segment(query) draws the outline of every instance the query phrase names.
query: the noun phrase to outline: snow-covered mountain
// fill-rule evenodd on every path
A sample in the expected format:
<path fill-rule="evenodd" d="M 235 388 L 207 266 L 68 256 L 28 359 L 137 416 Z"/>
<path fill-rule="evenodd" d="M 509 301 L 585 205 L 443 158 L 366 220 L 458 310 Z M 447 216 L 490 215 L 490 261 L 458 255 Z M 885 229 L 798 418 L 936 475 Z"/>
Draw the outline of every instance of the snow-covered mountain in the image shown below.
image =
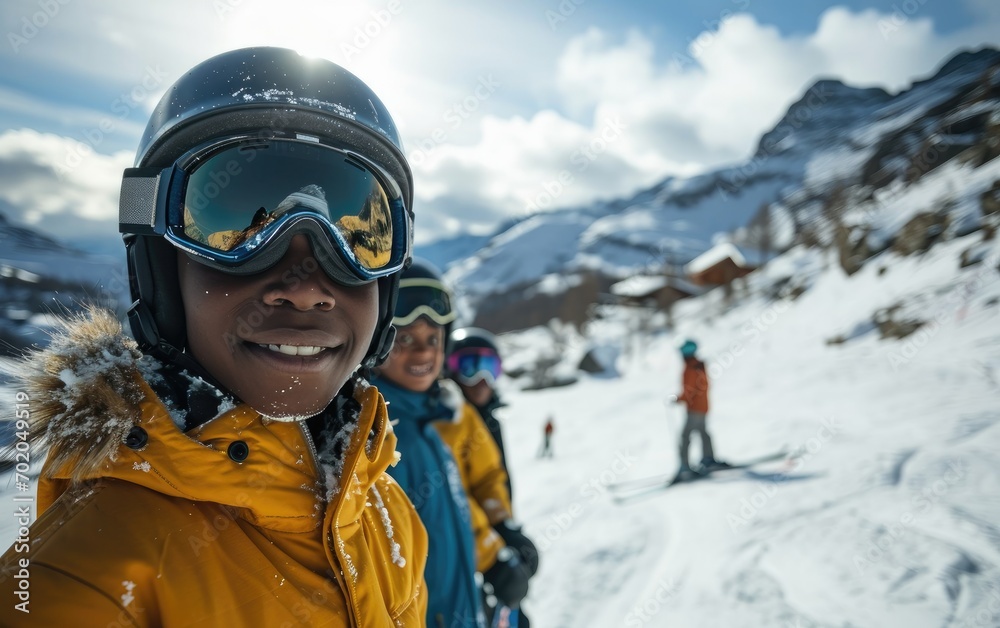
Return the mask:
<path fill-rule="evenodd" d="M 488 244 L 492 236 L 461 235 L 456 237 L 436 241 L 430 244 L 417 247 L 417 255 L 441 268 L 446 266 L 457 259 L 461 259 L 474 254 Z"/>
<path fill-rule="evenodd" d="M 30 344 L 45 343 L 53 315 L 77 310 L 85 303 L 99 303 L 117 310 L 128 301 L 128 278 L 123 259 L 92 255 L 54 239 L 36 230 L 12 223 L 0 212 L 0 354 L 19 351 Z"/>
<path fill-rule="evenodd" d="M 767 207 L 770 244 L 781 251 L 800 241 L 829 246 L 851 244 L 863 258 L 890 245 L 909 221 L 921 214 L 937 215 L 953 233 L 965 233 L 980 226 L 980 199 L 1000 176 L 996 156 L 1000 151 L 1000 52 L 991 48 L 957 54 L 930 77 L 893 96 L 880 89 L 855 89 L 834 80 L 820 80 L 810 87 L 771 131 L 763 135 L 753 156 L 746 162 L 688 178 L 671 177 L 631 198 L 532 215 L 502 230 L 472 255 L 460 254 L 481 244 L 452 239 L 447 246 L 458 254 L 451 260 L 434 249 L 435 262 L 448 267 L 447 277 L 479 321 L 501 326 L 511 303 L 529 301 L 539 293 L 564 292 L 581 283 L 573 275 L 596 277 L 599 289 L 616 279 L 687 262 L 711 246 L 714 237 L 723 232 L 752 245 L 763 207 Z M 555 314 L 541 306 L 538 323 Z"/>

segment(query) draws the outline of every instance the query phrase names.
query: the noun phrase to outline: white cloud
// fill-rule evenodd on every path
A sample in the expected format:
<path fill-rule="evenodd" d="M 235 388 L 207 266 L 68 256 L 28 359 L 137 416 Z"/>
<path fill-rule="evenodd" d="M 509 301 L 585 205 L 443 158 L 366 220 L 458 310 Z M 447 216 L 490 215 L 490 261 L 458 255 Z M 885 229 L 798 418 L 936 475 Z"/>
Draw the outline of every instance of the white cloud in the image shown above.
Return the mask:
<path fill-rule="evenodd" d="M 559 86 L 575 109 L 591 106 L 603 114 L 617 113 L 646 132 L 634 134 L 635 149 L 656 146 L 667 161 L 681 162 L 694 151 L 694 161 L 705 165 L 735 159 L 750 152 L 759 136 L 771 126 L 817 77 L 834 77 L 857 87 L 881 86 L 898 91 L 914 79 L 930 72 L 952 48 L 950 42 L 934 36 L 931 21 L 907 16 L 895 17 L 868 10 L 855 14 L 841 7 L 825 11 L 814 33 L 806 37 L 783 37 L 775 27 L 759 24 L 750 14 L 736 14 L 723 21 L 718 31 L 699 35 L 684 54 L 675 55 L 667 64 L 655 65 L 652 44 L 641 35 L 632 32 L 621 45 L 614 45 L 604 33 L 595 29 L 570 44 L 560 61 Z M 678 121 L 691 128 L 694 142 L 678 142 L 678 132 L 663 126 L 664 121 Z"/>
<path fill-rule="evenodd" d="M 118 200 L 122 171 L 131 165 L 132 155 L 126 151 L 109 156 L 94 152 L 88 145 L 68 138 L 22 129 L 5 131 L 0 136 L 0 201 L 16 210 L 19 221 L 32 225 L 43 225 L 46 231 L 64 239 L 106 235 L 113 237 L 117 228 Z"/>
<path fill-rule="evenodd" d="M 565 205 L 585 202 L 596 197 L 612 198 L 622 190 L 641 184 L 644 173 L 626 160 L 615 147 L 630 131 L 621 121 L 609 118 L 594 129 L 571 121 L 551 110 L 542 110 L 528 120 L 522 118 L 502 119 L 490 116 L 482 119 L 480 142 L 469 146 L 443 144 L 414 162 L 418 200 L 416 211 L 422 225 L 439 223 L 446 233 L 418 229 L 418 240 L 425 241 L 450 233 L 447 216 L 459 217 L 461 222 L 450 226 L 484 232 L 506 218 Z"/>
<path fill-rule="evenodd" d="M 855 15 L 844 8 L 833 8 L 825 13 L 815 34 L 803 44 L 810 50 L 815 50 L 822 58 L 822 71 L 859 87 L 880 86 L 896 92 L 908 86 L 914 78 L 923 76 L 932 71 L 952 50 L 952 46 L 946 39 L 935 36 L 932 20 L 919 16 L 919 11 L 908 14 L 901 10 L 884 15 L 869 9 Z"/>
<path fill-rule="evenodd" d="M 134 101 L 129 94 L 126 98 L 116 97 L 104 111 L 81 107 L 65 103 L 57 103 L 0 85 L 0 112 L 19 118 L 27 118 L 47 121 L 54 126 L 69 128 L 93 148 L 100 149 L 102 144 L 111 137 L 113 141 L 121 142 L 123 138 L 129 138 L 129 144 L 135 143 L 130 138 L 139 138 L 144 128 L 148 112 L 134 113 L 148 103 L 144 100 Z M 143 118 L 142 122 L 137 121 L 139 117 Z M 141 94 L 137 89 L 136 96 Z"/>

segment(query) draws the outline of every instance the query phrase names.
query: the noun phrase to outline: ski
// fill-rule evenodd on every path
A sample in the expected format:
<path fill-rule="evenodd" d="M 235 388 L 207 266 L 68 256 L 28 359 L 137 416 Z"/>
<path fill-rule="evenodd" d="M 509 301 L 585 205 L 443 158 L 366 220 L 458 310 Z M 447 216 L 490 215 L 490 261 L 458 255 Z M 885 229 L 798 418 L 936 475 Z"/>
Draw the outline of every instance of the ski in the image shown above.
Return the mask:
<path fill-rule="evenodd" d="M 612 499 L 618 503 L 622 503 L 681 484 L 687 484 L 706 479 L 717 473 L 732 470 L 745 470 L 756 465 L 789 457 L 794 457 L 795 453 L 783 450 L 736 463 L 728 463 L 724 466 L 711 469 L 703 470 L 686 478 L 682 478 L 678 475 L 653 476 L 615 485 L 607 485 L 610 490 L 612 486 L 616 486 L 612 491 Z"/>
<path fill-rule="evenodd" d="M 628 492 L 619 492 L 610 494 L 612 501 L 619 504 L 628 502 L 641 497 L 659 492 L 677 484 L 669 479 L 658 484 L 644 487 L 639 487 Z"/>
<path fill-rule="evenodd" d="M 782 450 L 767 454 L 746 460 L 739 463 L 727 463 L 723 466 L 716 469 L 707 470 L 706 474 L 732 469 L 744 469 L 755 465 L 790 457 L 794 457 L 795 454 L 786 450 Z"/>
<path fill-rule="evenodd" d="M 673 474 L 661 474 L 663 475 L 652 476 L 605 485 L 609 491 L 626 491 L 661 484 L 665 482 L 669 482 L 674 476 Z"/>
<path fill-rule="evenodd" d="M 676 474 L 663 474 L 615 483 L 606 485 L 607 489 L 614 491 L 626 491 L 660 485 L 664 483 L 673 483 L 676 479 Z M 771 453 L 737 463 L 729 464 L 723 467 L 706 471 L 707 474 L 721 470 L 746 468 L 754 465 L 779 459 L 791 455 L 785 450 Z"/>

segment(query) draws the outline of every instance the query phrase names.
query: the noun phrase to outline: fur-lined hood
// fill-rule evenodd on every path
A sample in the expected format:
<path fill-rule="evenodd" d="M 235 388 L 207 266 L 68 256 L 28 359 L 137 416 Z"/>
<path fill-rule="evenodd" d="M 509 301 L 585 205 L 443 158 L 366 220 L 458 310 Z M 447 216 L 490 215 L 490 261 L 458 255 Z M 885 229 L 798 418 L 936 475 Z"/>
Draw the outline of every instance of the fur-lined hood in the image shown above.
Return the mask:
<path fill-rule="evenodd" d="M 30 426 L 28 439 L 34 453 L 48 452 L 47 468 L 73 467 L 72 479 L 79 480 L 97 475 L 101 467 L 116 458 L 116 453 L 132 428 L 140 420 L 140 403 L 144 396 L 138 362 L 142 355 L 134 341 L 123 334 L 121 325 L 109 311 L 95 310 L 61 321 L 61 328 L 54 336 L 46 349 L 33 352 L 6 369 L 16 390 L 27 394 Z"/>
<path fill-rule="evenodd" d="M 332 439 L 346 444 L 339 459 L 333 460 L 323 452 L 310 452 L 311 444 L 303 424 L 269 421 L 245 404 L 223 406 L 218 417 L 186 433 L 181 430 L 167 407 L 148 384 L 152 370 L 132 339 L 125 336 L 118 321 L 107 311 L 95 310 L 67 321 L 46 349 L 31 354 L 12 368 L 17 387 L 29 396 L 30 434 L 33 455 L 48 451 L 38 490 L 40 512 L 73 483 L 112 478 L 132 482 L 159 492 L 196 501 L 212 501 L 245 510 L 245 517 L 262 526 L 293 531 L 317 526 L 322 510 L 316 506 L 344 490 L 348 495 L 363 495 L 395 458 L 395 437 L 376 389 L 360 385 L 354 392 L 361 409 Z M 340 516 L 356 521 L 365 500 L 349 499 Z M 235 442 L 250 452 L 242 458 L 231 453 Z M 316 486 L 316 491 L 303 491 L 302 486 Z M 268 491 L 259 490 L 259 483 L 266 482 Z"/>

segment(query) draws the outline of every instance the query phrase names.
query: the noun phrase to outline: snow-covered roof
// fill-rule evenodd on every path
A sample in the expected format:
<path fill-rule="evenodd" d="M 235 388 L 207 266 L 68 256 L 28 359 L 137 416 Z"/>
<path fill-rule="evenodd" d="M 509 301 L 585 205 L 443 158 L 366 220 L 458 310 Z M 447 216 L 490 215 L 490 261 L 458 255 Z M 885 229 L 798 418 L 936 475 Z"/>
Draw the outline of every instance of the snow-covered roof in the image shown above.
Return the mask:
<path fill-rule="evenodd" d="M 692 283 L 684 278 L 678 277 L 670 277 L 668 282 L 671 287 L 691 295 L 699 295 L 707 291 L 705 288 Z"/>
<path fill-rule="evenodd" d="M 758 268 L 767 256 L 760 251 L 738 246 L 730 242 L 723 242 L 715 246 L 693 259 L 685 268 L 688 274 L 696 274 L 704 271 L 727 258 L 731 258 L 736 265 L 745 268 Z"/>
<path fill-rule="evenodd" d="M 667 284 L 667 277 L 663 275 L 637 275 L 616 283 L 610 287 L 610 292 L 615 295 L 629 297 L 642 297 L 662 288 Z"/>
<path fill-rule="evenodd" d="M 665 287 L 670 286 L 685 293 L 693 295 L 701 294 L 705 290 L 680 277 L 670 277 L 662 275 L 637 275 L 613 284 L 610 288 L 610 292 L 616 296 L 631 297 L 635 298 L 648 296 L 652 293 Z"/>

